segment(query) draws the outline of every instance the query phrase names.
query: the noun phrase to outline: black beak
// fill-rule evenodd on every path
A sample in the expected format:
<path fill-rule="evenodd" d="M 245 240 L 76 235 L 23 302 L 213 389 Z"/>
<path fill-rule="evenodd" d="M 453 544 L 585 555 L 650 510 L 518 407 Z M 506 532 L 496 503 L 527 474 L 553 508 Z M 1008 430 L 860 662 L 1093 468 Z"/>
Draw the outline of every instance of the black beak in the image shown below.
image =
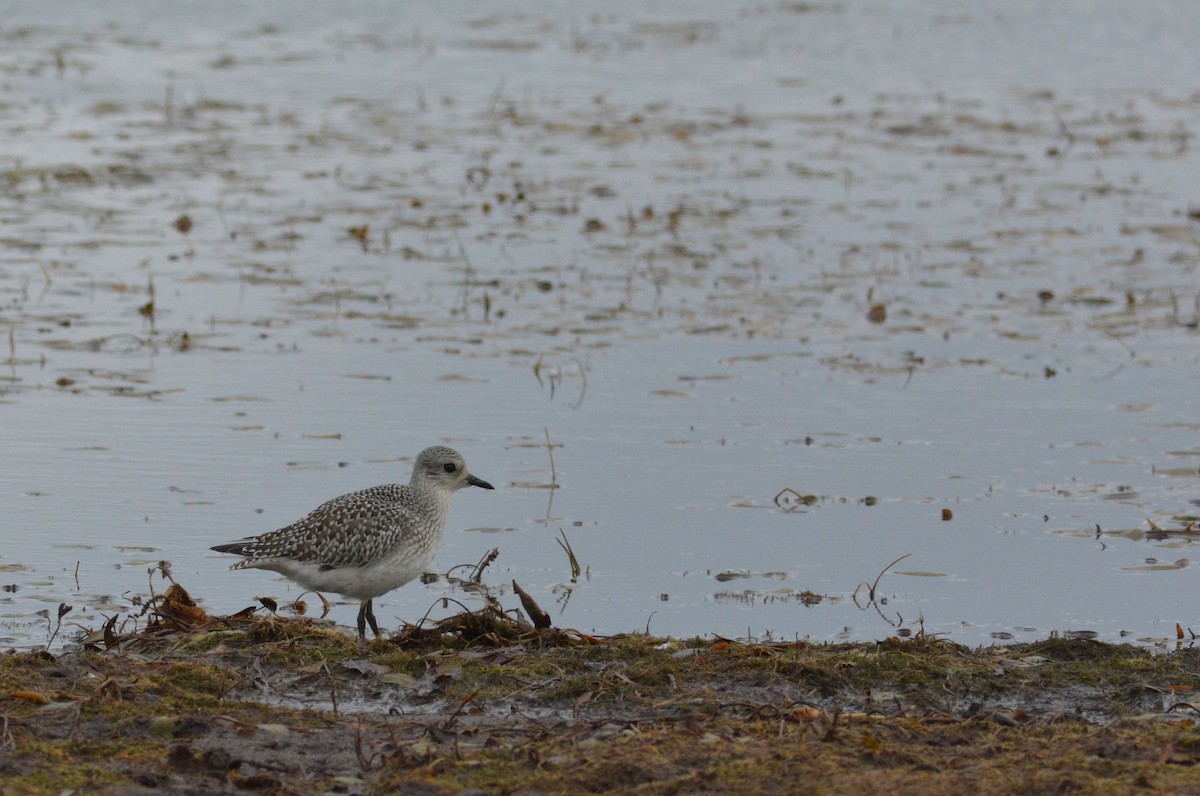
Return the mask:
<path fill-rule="evenodd" d="M 489 483 L 472 475 L 468 474 L 467 480 L 468 484 L 490 490 L 495 488 Z"/>

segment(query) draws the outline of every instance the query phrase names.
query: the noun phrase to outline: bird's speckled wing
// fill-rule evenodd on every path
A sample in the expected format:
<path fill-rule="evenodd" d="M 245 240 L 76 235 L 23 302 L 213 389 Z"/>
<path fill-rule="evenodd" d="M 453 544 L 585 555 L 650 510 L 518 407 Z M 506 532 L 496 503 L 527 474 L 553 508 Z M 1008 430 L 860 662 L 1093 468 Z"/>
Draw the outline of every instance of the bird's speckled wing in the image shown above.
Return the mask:
<path fill-rule="evenodd" d="M 423 535 L 432 535 L 434 530 L 418 510 L 410 488 L 400 485 L 383 485 L 340 496 L 319 506 L 302 519 L 283 528 L 240 542 L 225 545 L 222 551 L 239 554 L 248 559 L 236 566 L 253 566 L 255 561 L 279 557 L 331 567 L 364 567 L 389 555 L 401 541 L 412 545 Z"/>

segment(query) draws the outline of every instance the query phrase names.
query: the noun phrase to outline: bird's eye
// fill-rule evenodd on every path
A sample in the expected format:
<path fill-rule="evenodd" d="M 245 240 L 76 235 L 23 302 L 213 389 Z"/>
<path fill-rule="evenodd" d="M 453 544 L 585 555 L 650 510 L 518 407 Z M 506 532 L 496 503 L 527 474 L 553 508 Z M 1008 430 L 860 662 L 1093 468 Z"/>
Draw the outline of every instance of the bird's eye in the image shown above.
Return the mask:
<path fill-rule="evenodd" d="M 448 473 L 452 473 L 456 472 L 456 465 L 453 463 L 447 463 L 443 465 L 443 469 Z"/>

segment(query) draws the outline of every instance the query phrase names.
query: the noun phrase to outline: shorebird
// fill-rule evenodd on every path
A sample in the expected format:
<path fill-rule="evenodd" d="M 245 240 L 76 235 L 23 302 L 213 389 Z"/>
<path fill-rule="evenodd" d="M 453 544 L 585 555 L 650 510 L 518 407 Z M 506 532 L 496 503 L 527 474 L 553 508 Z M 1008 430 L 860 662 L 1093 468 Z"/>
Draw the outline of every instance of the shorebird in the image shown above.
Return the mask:
<path fill-rule="evenodd" d="M 373 598 L 388 593 L 422 574 L 434 557 L 442 539 L 453 492 L 469 485 L 491 490 L 494 486 L 470 474 L 461 455 L 450 447 L 428 447 L 417 456 L 409 483 L 382 485 L 345 494 L 323 503 L 302 519 L 278 530 L 210 548 L 215 551 L 243 556 L 230 569 L 258 568 L 276 571 L 314 592 L 328 591 L 360 600 L 357 626 L 359 637 L 364 639 L 367 622 L 377 638 L 380 634 L 372 604 Z"/>

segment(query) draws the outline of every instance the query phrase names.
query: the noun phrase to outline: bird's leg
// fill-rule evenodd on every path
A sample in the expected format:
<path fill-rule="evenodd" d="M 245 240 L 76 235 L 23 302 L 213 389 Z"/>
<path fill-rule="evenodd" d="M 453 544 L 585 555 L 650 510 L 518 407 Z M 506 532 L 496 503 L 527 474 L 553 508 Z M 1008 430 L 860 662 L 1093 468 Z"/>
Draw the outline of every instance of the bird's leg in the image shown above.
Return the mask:
<path fill-rule="evenodd" d="M 373 612 L 373 599 L 367 599 L 364 605 L 365 617 L 371 628 L 376 638 L 380 638 L 380 633 L 376 618 Z"/>
<path fill-rule="evenodd" d="M 357 616 L 357 628 L 359 638 L 365 640 L 366 614 L 370 600 L 360 601 L 360 610 Z"/>

